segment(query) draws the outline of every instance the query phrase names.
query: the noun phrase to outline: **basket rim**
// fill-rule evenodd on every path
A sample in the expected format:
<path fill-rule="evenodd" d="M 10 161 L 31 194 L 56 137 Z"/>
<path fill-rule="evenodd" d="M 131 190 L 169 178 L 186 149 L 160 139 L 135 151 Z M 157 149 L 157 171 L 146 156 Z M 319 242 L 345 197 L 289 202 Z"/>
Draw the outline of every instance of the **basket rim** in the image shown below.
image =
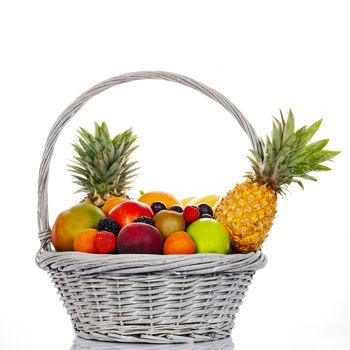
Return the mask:
<path fill-rule="evenodd" d="M 136 254 L 95 254 L 70 251 L 65 252 L 47 251 L 43 251 L 39 252 L 36 258 L 38 264 L 43 270 L 77 273 L 83 275 L 88 275 L 100 273 L 115 273 L 123 275 L 128 274 L 161 273 L 167 274 L 178 273 L 192 275 L 215 273 L 237 273 L 251 271 L 255 271 L 264 267 L 267 262 L 267 258 L 260 249 L 258 251 L 245 254 L 230 254 L 206 253 L 174 255 Z"/>

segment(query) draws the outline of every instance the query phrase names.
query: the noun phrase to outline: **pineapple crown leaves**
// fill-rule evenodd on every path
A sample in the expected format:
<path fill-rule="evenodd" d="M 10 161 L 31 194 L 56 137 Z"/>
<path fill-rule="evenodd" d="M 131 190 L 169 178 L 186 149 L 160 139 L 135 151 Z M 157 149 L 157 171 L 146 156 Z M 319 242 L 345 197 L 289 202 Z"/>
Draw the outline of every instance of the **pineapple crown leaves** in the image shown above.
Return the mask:
<path fill-rule="evenodd" d="M 248 157 L 252 163 L 253 172 L 249 172 L 245 175 L 250 179 L 259 183 L 266 184 L 278 193 L 283 194 L 289 184 L 293 182 L 304 188 L 302 181 L 299 179 L 318 180 L 308 173 L 315 171 L 327 171 L 332 169 L 320 163 L 330 160 L 341 152 L 337 151 L 332 151 L 324 149 L 330 140 L 325 139 L 309 143 L 321 125 L 322 119 L 317 121 L 308 127 L 304 126 L 295 131 L 295 126 L 294 115 L 290 109 L 286 121 L 281 110 L 280 113 L 280 119 L 274 118 L 271 137 L 266 136 L 266 141 L 262 143 L 264 147 L 264 152 L 263 156 L 252 150 L 252 157 Z"/>
<path fill-rule="evenodd" d="M 138 162 L 131 162 L 130 159 L 133 152 L 138 146 L 133 145 L 137 138 L 133 133 L 131 128 L 111 138 L 108 128 L 104 121 L 100 125 L 95 122 L 95 136 L 81 127 L 78 131 L 78 140 L 72 144 L 76 154 L 72 163 L 67 166 L 72 173 L 74 181 L 80 188 L 76 192 L 93 193 L 113 192 L 116 194 L 122 194 L 129 189 L 132 182 L 132 178 L 136 176 L 136 172 L 139 168 L 134 167 Z"/>

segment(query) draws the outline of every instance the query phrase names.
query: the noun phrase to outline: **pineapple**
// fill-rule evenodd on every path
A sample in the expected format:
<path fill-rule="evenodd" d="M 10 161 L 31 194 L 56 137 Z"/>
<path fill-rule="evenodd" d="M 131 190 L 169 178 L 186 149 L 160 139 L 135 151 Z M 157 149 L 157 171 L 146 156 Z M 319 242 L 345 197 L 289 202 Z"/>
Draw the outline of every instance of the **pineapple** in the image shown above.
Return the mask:
<path fill-rule="evenodd" d="M 288 186 L 293 182 L 304 188 L 300 179 L 317 180 L 308 173 L 312 171 L 325 171 L 331 169 L 322 163 L 336 156 L 340 152 L 324 150 L 329 140 L 321 140 L 310 144 L 309 142 L 321 125 L 322 119 L 307 127 L 305 126 L 294 132 L 294 116 L 290 109 L 286 122 L 281 111 L 281 120 L 274 118 L 272 136 L 266 138 L 266 143 L 262 142 L 264 150 L 264 155 L 252 150 L 253 157 L 248 157 L 251 162 L 252 170 L 245 175 L 247 179 L 243 184 L 239 184 L 224 197 L 215 212 L 215 218 L 224 225 L 229 233 L 232 247 L 236 252 L 247 253 L 259 249 L 266 238 L 271 227 L 276 213 L 277 199 L 278 195 L 284 193 Z"/>
<path fill-rule="evenodd" d="M 136 176 L 135 171 L 139 168 L 135 168 L 136 162 L 130 162 L 130 156 L 137 147 L 134 144 L 136 137 L 130 128 L 111 139 L 106 123 L 103 122 L 100 126 L 95 122 L 95 136 L 82 128 L 78 129 L 79 137 L 77 142 L 72 145 L 77 154 L 74 158 L 73 164 L 67 166 L 72 173 L 74 181 L 79 187 L 78 192 L 86 193 L 86 197 L 81 201 L 93 204 L 98 207 L 102 207 L 107 200 L 112 196 L 128 198 L 126 193 L 133 177 Z"/>

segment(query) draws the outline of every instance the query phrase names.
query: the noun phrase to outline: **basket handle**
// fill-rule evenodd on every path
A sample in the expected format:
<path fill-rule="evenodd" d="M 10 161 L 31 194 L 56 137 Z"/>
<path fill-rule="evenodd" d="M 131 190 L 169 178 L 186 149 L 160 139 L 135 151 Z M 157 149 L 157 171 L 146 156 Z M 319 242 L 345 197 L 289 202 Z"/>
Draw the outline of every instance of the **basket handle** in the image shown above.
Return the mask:
<path fill-rule="evenodd" d="M 114 86 L 136 80 L 151 79 L 159 79 L 178 83 L 192 88 L 202 93 L 222 105 L 238 122 L 248 136 L 252 144 L 254 150 L 260 154 L 263 153 L 261 142 L 252 126 L 235 105 L 219 92 L 197 81 L 185 76 L 173 73 L 160 71 L 141 71 L 139 72 L 129 73 L 120 75 L 101 82 L 88 90 L 81 95 L 63 111 L 54 124 L 49 133 L 46 143 L 42 158 L 39 172 L 38 191 L 38 217 L 39 237 L 41 244 L 39 251 L 44 250 L 48 251 L 51 250 L 51 231 L 49 223 L 48 210 L 48 190 L 49 168 L 55 144 L 62 129 L 67 123 L 84 105 L 89 100 L 96 95 Z"/>

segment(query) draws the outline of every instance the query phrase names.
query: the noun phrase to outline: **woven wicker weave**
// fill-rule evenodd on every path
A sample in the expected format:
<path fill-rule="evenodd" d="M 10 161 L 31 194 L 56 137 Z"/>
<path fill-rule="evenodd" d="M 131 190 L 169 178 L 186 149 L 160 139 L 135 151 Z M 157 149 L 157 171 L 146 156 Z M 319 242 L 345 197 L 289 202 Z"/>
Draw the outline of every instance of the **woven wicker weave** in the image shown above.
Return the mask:
<path fill-rule="evenodd" d="M 51 233 L 48 218 L 48 183 L 49 167 L 55 143 L 63 127 L 89 99 L 112 86 L 135 80 L 148 79 L 161 79 L 180 83 L 198 90 L 220 104 L 234 116 L 250 139 L 253 147 L 257 152 L 262 153 L 261 144 L 253 128 L 238 109 L 226 97 L 214 90 L 190 78 L 172 73 L 155 71 L 124 74 L 102 82 L 85 92 L 64 110 L 50 131 L 46 144 L 40 168 L 38 194 L 38 217 L 40 249 L 36 257 L 37 264 L 43 269 L 48 271 L 68 311 L 76 334 L 84 338 L 106 341 L 160 343 L 174 343 L 197 342 L 218 339 L 229 336 L 233 328 L 235 315 L 256 270 L 262 268 L 267 262 L 261 251 L 245 254 L 224 255 L 218 254 L 170 255 L 100 255 L 71 252 L 56 252 L 52 250 L 50 238 Z"/>
<path fill-rule="evenodd" d="M 70 350 L 234 350 L 234 345 L 231 337 L 226 337 L 226 338 L 210 342 L 193 343 L 183 344 L 156 344 L 158 345 L 151 344 L 127 344 L 121 343 L 86 340 L 79 337 L 76 337 Z"/>

